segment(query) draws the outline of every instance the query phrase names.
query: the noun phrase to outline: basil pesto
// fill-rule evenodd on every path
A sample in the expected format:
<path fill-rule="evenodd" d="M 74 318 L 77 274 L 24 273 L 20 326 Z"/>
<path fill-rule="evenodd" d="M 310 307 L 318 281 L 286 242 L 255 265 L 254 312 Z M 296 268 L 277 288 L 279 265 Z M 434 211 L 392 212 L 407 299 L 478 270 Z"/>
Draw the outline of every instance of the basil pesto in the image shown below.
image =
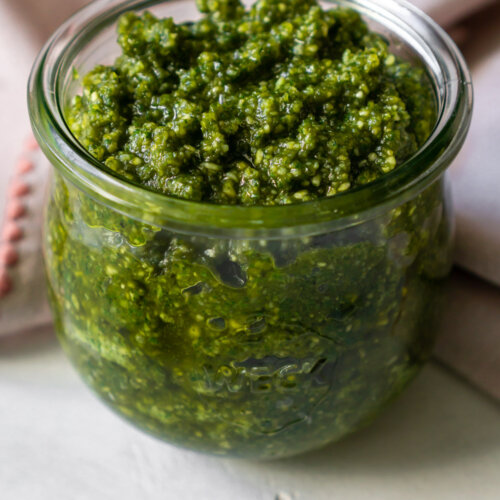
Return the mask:
<path fill-rule="evenodd" d="M 119 19 L 118 40 L 122 53 L 112 66 L 98 66 L 83 79 L 83 94 L 76 96 L 67 116 L 70 128 L 84 147 L 111 170 L 128 179 L 160 193 L 194 200 L 225 204 L 270 205 L 312 200 L 337 194 L 367 183 L 392 170 L 413 154 L 428 136 L 434 121 L 433 96 L 423 70 L 400 60 L 391 53 L 384 38 L 369 30 L 357 12 L 340 8 L 323 10 L 315 0 L 259 0 L 246 12 L 238 0 L 198 0 L 197 4 L 205 16 L 197 22 L 177 24 L 170 18 L 158 19 L 148 12 L 140 16 L 130 12 Z"/>
<path fill-rule="evenodd" d="M 410 381 L 431 352 L 440 289 L 450 267 L 451 232 L 442 177 L 394 208 L 385 208 L 342 229 L 327 225 L 307 236 L 292 229 L 276 238 L 236 238 L 230 228 L 211 236 L 209 231 L 180 230 L 127 215 L 126 205 L 112 208 L 56 171 L 47 212 L 45 251 L 49 288 L 57 329 L 63 346 L 85 379 L 108 405 L 141 428 L 172 443 L 215 454 L 254 457 L 280 457 L 308 450 L 340 438 L 365 424 Z M 148 14 L 127 14 L 119 21 L 118 40 L 123 53 L 112 66 L 99 66 L 83 78 L 83 93 L 75 98 L 67 114 L 69 124 L 79 142 L 108 168 L 132 182 L 164 194 L 213 203 L 253 205 L 285 204 L 328 197 L 367 183 L 392 170 L 416 151 L 429 134 L 435 117 L 432 96 L 422 70 L 392 56 L 384 38 L 370 31 L 355 11 L 336 8 L 324 11 L 313 0 L 260 0 L 246 12 L 237 0 L 198 0 L 199 9 L 206 15 L 198 22 L 180 24 Z"/>

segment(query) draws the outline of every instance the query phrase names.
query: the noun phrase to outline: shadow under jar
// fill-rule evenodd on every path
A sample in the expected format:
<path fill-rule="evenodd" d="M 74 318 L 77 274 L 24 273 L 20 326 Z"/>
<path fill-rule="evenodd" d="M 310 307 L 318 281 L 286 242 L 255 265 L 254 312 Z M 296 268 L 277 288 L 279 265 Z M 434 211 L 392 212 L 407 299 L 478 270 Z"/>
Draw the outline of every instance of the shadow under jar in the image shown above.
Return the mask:
<path fill-rule="evenodd" d="M 62 112 L 79 89 L 73 71 L 84 74 L 98 64 L 111 64 L 120 51 L 115 41 L 115 21 L 124 11 L 148 9 L 159 17 L 172 16 L 177 21 L 191 20 L 196 14 L 194 2 L 117 1 L 98 0 L 79 12 L 56 32 L 37 60 L 29 84 L 29 106 L 34 131 L 46 156 L 55 167 L 46 208 L 44 246 L 47 277 L 56 328 L 63 347 L 87 383 L 114 410 L 144 430 L 174 444 L 220 455 L 265 458 L 290 456 L 339 439 L 369 422 L 408 384 L 431 354 L 439 313 L 442 288 L 451 267 L 452 216 L 444 172 L 463 144 L 470 120 L 472 95 L 469 73 L 456 47 L 441 29 L 413 7 L 393 1 L 343 0 L 331 3 L 359 10 L 372 29 L 385 35 L 396 53 L 425 67 L 434 90 L 437 116 L 433 133 L 418 153 L 392 172 L 367 185 L 321 201 L 283 206 L 226 206 L 182 200 L 154 193 L 121 179 L 89 155 L 71 135 Z"/>

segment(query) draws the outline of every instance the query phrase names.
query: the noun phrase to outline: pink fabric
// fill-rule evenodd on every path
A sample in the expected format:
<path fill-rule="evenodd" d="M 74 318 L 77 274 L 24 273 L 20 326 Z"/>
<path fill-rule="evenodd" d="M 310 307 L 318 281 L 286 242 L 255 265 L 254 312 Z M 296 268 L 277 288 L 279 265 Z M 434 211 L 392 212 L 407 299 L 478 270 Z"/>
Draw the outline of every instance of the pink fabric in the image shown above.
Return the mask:
<path fill-rule="evenodd" d="M 500 288 L 491 285 L 469 274 L 457 270 L 454 274 L 450 286 L 450 294 L 445 313 L 444 321 L 435 351 L 435 356 L 446 365 L 451 367 L 464 377 L 495 398 L 500 399 Z"/>
<path fill-rule="evenodd" d="M 41 152 L 31 138 L 25 143 L 23 153 L 13 173 L 6 200 L 6 209 L 4 213 L 3 230 L 0 242 L 0 337 L 34 329 L 50 323 L 50 315 L 46 297 L 41 246 L 42 207 L 47 184 L 49 167 Z"/>
<path fill-rule="evenodd" d="M 468 17 L 469 15 L 486 6 L 495 2 L 497 0 L 412 0 L 411 2 L 427 13 L 443 26 L 449 27 L 455 23 L 462 21 Z"/>
<path fill-rule="evenodd" d="M 500 5 L 492 11 L 497 16 L 479 18 L 471 28 L 471 34 L 465 48 L 465 54 L 471 64 L 475 97 L 474 112 L 470 132 L 464 148 L 451 170 L 454 202 L 457 209 L 457 247 L 456 260 L 460 265 L 488 281 L 500 286 L 500 93 L 499 89 L 500 73 Z"/>

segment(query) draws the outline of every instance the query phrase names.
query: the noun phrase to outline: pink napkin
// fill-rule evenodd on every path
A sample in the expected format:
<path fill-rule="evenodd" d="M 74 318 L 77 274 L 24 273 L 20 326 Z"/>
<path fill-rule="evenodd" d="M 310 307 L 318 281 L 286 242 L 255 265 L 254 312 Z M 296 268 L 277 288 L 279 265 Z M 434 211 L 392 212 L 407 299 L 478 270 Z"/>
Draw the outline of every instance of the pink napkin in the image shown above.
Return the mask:
<path fill-rule="evenodd" d="M 48 177 L 49 165 L 32 137 L 26 141 L 23 152 L 18 161 L 9 185 L 3 223 L 1 232 L 0 255 L 0 337 L 33 330 L 50 323 L 51 318 L 46 297 L 41 244 L 42 209 Z"/>
<path fill-rule="evenodd" d="M 471 28 L 471 35 L 465 47 L 465 56 L 471 61 L 475 98 L 474 113 L 469 137 L 460 155 L 452 167 L 453 195 L 457 211 L 457 247 L 456 260 L 460 265 L 486 280 L 500 286 L 500 94 L 499 90 L 500 72 L 500 5 L 494 10 L 496 14 L 490 21 L 485 15 L 479 17 Z M 476 36 L 476 30 L 480 30 L 480 36 Z"/>
<path fill-rule="evenodd" d="M 435 356 L 447 366 L 451 367 L 465 378 L 491 395 L 500 400 L 500 288 L 494 286 L 467 273 L 456 270 L 452 277 L 445 315 L 435 352 Z"/>
<path fill-rule="evenodd" d="M 468 16 L 481 8 L 483 8 L 489 4 L 493 3 L 497 0 L 411 0 L 411 2 L 428 14 L 439 23 L 443 26 L 449 27 L 455 23 L 467 19 Z"/>

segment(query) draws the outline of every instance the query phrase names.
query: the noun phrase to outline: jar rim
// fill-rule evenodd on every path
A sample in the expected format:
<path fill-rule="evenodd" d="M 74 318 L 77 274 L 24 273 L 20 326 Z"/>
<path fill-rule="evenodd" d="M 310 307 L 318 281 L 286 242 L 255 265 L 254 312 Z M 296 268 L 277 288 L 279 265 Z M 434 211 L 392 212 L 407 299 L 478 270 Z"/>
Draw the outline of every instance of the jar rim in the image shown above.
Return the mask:
<path fill-rule="evenodd" d="M 437 118 L 433 132 L 424 144 L 414 155 L 392 171 L 367 184 L 330 197 L 284 205 L 223 205 L 178 198 L 155 192 L 121 177 L 93 157 L 79 144 L 67 126 L 58 94 L 59 83 L 64 76 L 63 65 L 78 42 L 115 22 L 122 13 L 132 10 L 143 10 L 158 4 L 177 3 L 170 0 L 96 0 L 81 9 L 58 29 L 43 48 L 33 66 L 28 86 L 28 104 L 33 131 L 45 155 L 71 181 L 93 197 L 121 212 L 154 225 L 172 227 L 190 232 L 203 231 L 209 233 L 231 232 L 233 236 L 250 231 L 257 236 L 279 233 L 282 238 L 289 231 L 296 235 L 298 227 L 307 228 L 307 234 L 323 231 L 326 223 L 330 229 L 345 227 L 371 218 L 414 197 L 443 173 L 457 154 L 465 139 L 470 123 L 472 107 L 472 84 L 469 71 L 462 55 L 453 41 L 430 17 L 404 0 L 330 0 L 322 2 L 355 9 L 364 17 L 373 20 L 396 33 L 415 49 L 431 74 L 438 102 Z"/>

